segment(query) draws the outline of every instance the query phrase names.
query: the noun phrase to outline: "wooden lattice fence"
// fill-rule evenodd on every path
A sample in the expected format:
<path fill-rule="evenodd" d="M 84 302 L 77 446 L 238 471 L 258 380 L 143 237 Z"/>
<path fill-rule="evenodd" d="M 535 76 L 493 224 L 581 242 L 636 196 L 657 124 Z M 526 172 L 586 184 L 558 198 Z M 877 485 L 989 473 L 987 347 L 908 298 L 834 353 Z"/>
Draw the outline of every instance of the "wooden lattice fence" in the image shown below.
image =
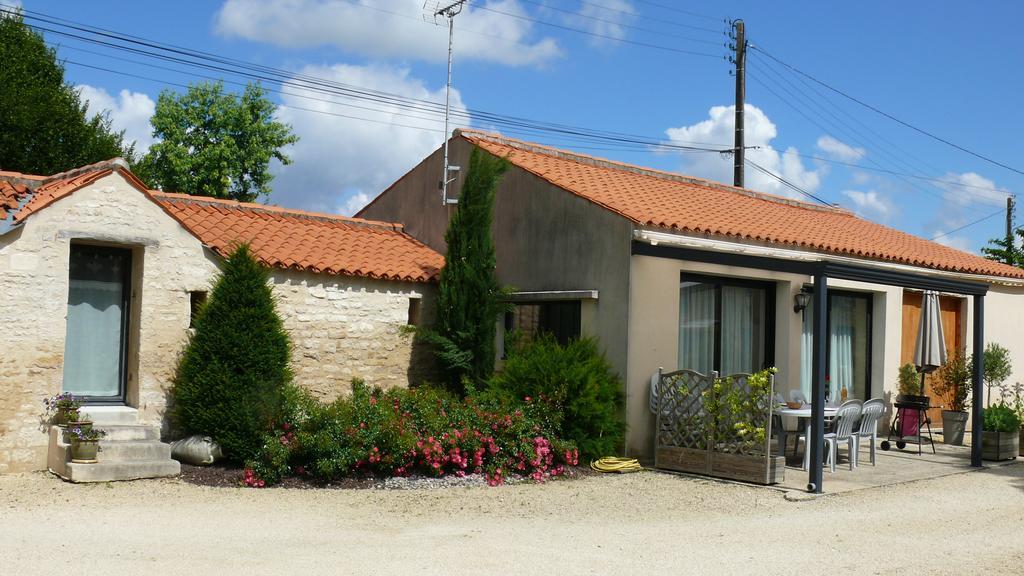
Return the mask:
<path fill-rule="evenodd" d="M 781 482 L 784 476 L 785 462 L 783 456 L 771 456 L 772 401 L 774 394 L 774 377 L 753 377 L 748 374 L 737 374 L 721 378 L 714 371 L 707 375 L 691 370 L 662 373 L 659 369 L 656 397 L 655 465 L 660 468 L 768 484 Z"/>

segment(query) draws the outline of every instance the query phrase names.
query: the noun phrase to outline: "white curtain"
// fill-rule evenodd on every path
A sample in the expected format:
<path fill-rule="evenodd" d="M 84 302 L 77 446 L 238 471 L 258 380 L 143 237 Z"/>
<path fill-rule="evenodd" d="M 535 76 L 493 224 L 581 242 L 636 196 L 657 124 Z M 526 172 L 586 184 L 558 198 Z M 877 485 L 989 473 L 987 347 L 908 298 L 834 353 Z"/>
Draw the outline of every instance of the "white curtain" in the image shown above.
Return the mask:
<path fill-rule="evenodd" d="M 854 396 L 855 387 L 854 376 L 854 337 L 855 333 L 854 318 L 854 301 L 850 298 L 836 295 L 832 300 L 831 312 L 830 345 L 830 363 L 829 368 L 830 388 L 825 392 L 834 403 L 840 401 L 842 388 L 845 386 L 850 397 Z"/>
<path fill-rule="evenodd" d="M 122 282 L 112 281 L 70 279 L 64 363 L 63 389 L 76 395 L 99 396 L 117 396 L 120 390 L 122 299 Z"/>
<path fill-rule="evenodd" d="M 755 320 L 760 308 L 755 300 L 760 293 L 750 288 L 723 286 L 722 290 L 721 369 L 722 374 L 751 373 L 760 367 L 756 365 L 758 339 L 755 335 Z"/>
<path fill-rule="evenodd" d="M 800 379 L 801 389 L 805 398 L 810 399 L 812 395 L 813 343 L 813 302 L 809 302 L 803 312 L 801 342 L 801 350 Z"/>
<path fill-rule="evenodd" d="M 679 369 L 690 369 L 706 374 L 711 371 L 714 358 L 715 340 L 715 289 L 714 285 L 685 282 L 680 287 L 678 370 Z"/>

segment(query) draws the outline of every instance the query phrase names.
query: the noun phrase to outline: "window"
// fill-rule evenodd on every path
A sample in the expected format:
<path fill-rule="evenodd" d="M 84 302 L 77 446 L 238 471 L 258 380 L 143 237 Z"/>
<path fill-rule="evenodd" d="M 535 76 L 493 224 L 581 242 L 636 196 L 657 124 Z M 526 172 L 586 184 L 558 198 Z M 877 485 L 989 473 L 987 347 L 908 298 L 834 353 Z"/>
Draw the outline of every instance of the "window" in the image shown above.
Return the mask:
<path fill-rule="evenodd" d="M 705 373 L 715 370 L 722 374 L 751 373 L 770 366 L 774 363 L 773 335 L 774 331 L 774 285 L 767 283 L 683 274 L 680 286 L 678 367 Z"/>
<path fill-rule="evenodd" d="M 556 301 L 514 304 L 514 308 L 505 314 L 505 331 L 510 332 L 516 332 L 527 338 L 531 338 L 541 333 L 550 333 L 560 344 L 565 344 L 574 339 L 579 339 L 581 332 L 581 303 L 579 300 Z"/>
<path fill-rule="evenodd" d="M 189 328 L 194 328 L 196 319 L 201 308 L 205 303 L 207 299 L 207 291 L 189 291 L 190 301 L 190 311 Z"/>
<path fill-rule="evenodd" d="M 869 294 L 829 290 L 828 301 L 828 337 L 826 341 L 828 385 L 826 389 L 826 397 L 833 401 L 840 401 L 842 387 L 847 387 L 848 397 L 864 400 L 870 398 L 871 390 L 870 374 L 871 364 L 872 296 Z M 803 329 L 801 351 L 801 388 L 806 396 L 810 399 L 812 374 L 813 318 L 814 311 L 812 300 L 803 312 Z"/>

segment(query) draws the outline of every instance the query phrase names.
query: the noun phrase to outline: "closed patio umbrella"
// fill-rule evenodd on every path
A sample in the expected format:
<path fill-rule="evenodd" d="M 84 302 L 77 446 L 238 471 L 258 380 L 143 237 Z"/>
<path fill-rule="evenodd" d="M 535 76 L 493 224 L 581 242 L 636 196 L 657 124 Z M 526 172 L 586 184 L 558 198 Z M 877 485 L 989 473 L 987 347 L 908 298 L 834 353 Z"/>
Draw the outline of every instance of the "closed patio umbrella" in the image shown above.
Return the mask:
<path fill-rule="evenodd" d="M 924 395 L 924 375 L 933 371 L 945 364 L 947 355 L 940 312 L 939 298 L 937 292 L 931 291 L 926 291 L 923 296 L 919 326 L 914 355 L 914 363 L 922 375 L 922 387 L 921 394 Z"/>

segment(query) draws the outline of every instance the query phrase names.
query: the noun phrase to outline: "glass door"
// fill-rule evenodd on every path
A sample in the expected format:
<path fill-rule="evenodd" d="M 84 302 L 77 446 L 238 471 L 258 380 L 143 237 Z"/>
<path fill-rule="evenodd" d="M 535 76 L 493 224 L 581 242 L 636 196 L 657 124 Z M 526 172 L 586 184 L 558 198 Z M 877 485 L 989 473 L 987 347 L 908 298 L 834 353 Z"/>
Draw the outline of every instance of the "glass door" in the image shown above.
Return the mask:
<path fill-rule="evenodd" d="M 131 250 L 87 245 L 71 244 L 69 286 L 63 380 L 63 390 L 93 402 L 123 403 L 124 398 L 131 255 Z"/>

